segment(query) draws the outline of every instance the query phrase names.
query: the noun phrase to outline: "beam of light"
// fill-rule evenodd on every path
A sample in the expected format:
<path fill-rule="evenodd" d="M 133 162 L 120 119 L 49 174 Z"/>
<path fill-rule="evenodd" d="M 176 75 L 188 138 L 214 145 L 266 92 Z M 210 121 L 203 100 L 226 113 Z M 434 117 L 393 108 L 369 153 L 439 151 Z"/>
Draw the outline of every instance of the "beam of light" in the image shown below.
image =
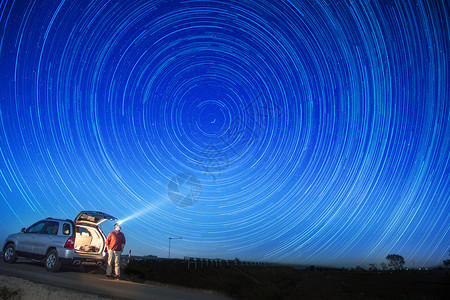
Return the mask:
<path fill-rule="evenodd" d="M 144 216 L 148 214 L 153 213 L 158 210 L 161 205 L 162 202 L 158 202 L 160 203 L 156 203 L 156 205 L 147 206 L 124 218 L 119 219 L 117 222 L 117 224 L 121 225 L 128 221 L 132 220 L 136 218 Z"/>

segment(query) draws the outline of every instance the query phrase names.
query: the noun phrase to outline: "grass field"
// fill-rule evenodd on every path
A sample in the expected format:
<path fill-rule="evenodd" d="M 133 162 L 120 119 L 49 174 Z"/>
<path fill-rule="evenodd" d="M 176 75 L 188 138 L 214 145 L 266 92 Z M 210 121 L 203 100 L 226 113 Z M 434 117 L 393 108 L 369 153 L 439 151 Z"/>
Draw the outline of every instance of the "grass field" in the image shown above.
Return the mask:
<path fill-rule="evenodd" d="M 330 270 L 320 270 L 316 271 L 300 270 L 287 266 L 234 266 L 201 268 L 188 270 L 186 264 L 178 263 L 161 263 L 137 261 L 131 261 L 125 270 L 125 274 L 133 281 L 142 282 L 150 281 L 187 287 L 213 290 L 235 298 L 244 299 L 450 299 L 450 274 L 447 270 L 384 272 L 368 271 Z"/>

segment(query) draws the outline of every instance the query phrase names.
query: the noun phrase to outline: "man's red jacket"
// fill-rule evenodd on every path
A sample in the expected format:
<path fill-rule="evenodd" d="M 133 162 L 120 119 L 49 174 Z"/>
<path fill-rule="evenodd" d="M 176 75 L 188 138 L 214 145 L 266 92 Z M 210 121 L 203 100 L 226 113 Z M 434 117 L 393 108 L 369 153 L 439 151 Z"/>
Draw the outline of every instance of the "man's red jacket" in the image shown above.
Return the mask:
<path fill-rule="evenodd" d="M 106 241 L 106 245 L 108 250 L 119 251 L 123 251 L 123 246 L 124 246 L 126 242 L 124 234 L 121 232 L 116 232 L 114 229 L 108 236 Z"/>

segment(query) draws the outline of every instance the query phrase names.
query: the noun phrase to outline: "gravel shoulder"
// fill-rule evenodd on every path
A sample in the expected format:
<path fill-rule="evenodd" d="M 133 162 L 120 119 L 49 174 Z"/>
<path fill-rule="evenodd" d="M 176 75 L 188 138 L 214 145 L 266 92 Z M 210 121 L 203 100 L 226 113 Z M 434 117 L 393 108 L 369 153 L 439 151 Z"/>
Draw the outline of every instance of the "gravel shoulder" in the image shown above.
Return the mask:
<path fill-rule="evenodd" d="M 0 275 L 0 288 L 2 292 L 0 299 L 23 300 L 33 300 L 37 299 L 56 300 L 64 299 L 67 300 L 77 300 L 81 299 L 86 300 L 107 300 L 112 298 L 85 293 L 65 288 L 57 287 L 39 283 L 35 283 L 31 281 L 11 276 Z"/>

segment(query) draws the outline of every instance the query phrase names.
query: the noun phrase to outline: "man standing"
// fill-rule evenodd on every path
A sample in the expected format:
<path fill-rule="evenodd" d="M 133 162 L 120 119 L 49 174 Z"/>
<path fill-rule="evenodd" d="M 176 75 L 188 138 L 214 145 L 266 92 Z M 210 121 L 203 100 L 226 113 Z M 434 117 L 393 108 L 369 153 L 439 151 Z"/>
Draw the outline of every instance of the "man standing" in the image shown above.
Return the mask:
<path fill-rule="evenodd" d="M 120 231 L 121 227 L 117 222 L 114 226 L 115 230 L 110 233 L 107 238 L 106 243 L 106 248 L 108 251 L 108 263 L 106 271 L 106 278 L 114 278 L 119 280 L 120 276 L 120 257 L 123 250 L 126 242 L 124 234 Z M 115 276 L 111 276 L 113 262 L 115 267 Z"/>

